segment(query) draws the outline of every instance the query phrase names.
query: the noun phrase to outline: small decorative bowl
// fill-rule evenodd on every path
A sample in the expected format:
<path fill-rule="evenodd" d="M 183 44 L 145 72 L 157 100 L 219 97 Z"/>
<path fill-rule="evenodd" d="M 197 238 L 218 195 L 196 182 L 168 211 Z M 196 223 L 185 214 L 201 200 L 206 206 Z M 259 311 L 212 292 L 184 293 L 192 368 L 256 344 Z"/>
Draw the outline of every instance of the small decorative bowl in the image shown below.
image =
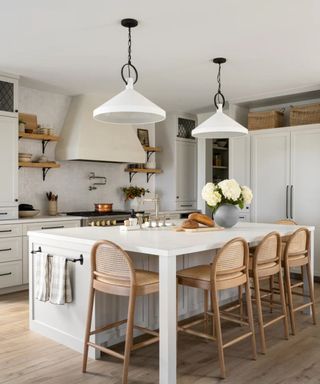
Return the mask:
<path fill-rule="evenodd" d="M 40 212 L 40 210 L 35 209 L 33 210 L 23 210 L 19 211 L 19 217 L 22 218 L 29 218 L 37 216 Z"/>

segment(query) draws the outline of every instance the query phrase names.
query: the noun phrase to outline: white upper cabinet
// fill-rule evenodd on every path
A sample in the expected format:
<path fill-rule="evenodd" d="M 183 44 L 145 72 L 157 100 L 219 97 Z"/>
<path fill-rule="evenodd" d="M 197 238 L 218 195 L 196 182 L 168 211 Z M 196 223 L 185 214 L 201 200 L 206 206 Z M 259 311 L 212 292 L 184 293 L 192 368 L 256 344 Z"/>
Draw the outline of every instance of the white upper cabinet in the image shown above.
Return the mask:
<path fill-rule="evenodd" d="M 288 197 L 290 181 L 290 131 L 280 131 L 270 130 L 266 132 L 251 133 L 251 184 L 254 198 L 252 206 L 252 217 L 253 221 L 262 222 L 273 222 L 288 217 Z"/>
<path fill-rule="evenodd" d="M 0 75 L 0 115 L 5 116 L 14 117 L 18 117 L 18 79 Z"/>
<path fill-rule="evenodd" d="M 18 176 L 18 118 L 0 116 L 0 178 L 1 182 L 0 193 L 0 207 L 6 207 L 17 206 L 18 196 L 17 180 Z M 5 212 L 5 210 L 1 210 L 4 216 L 6 214 L 8 217 L 1 216 L 0 219 L 12 218 L 11 214 Z"/>

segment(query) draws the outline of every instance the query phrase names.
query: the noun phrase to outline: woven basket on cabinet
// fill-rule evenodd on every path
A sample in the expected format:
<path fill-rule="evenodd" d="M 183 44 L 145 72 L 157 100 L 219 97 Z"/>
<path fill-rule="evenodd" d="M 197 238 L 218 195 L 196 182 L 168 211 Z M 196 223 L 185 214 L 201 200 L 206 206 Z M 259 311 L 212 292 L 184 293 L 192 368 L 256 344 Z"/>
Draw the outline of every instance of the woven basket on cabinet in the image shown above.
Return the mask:
<path fill-rule="evenodd" d="M 272 110 L 274 111 L 258 112 L 249 112 L 248 117 L 248 129 L 251 130 L 265 129 L 270 128 L 274 128 L 283 127 L 284 125 L 284 113 L 280 111 Z"/>
<path fill-rule="evenodd" d="M 313 124 L 320 123 L 320 105 L 318 102 L 317 104 L 313 104 L 302 106 L 296 106 L 291 108 L 290 113 L 290 126 L 302 125 L 307 124 Z"/>

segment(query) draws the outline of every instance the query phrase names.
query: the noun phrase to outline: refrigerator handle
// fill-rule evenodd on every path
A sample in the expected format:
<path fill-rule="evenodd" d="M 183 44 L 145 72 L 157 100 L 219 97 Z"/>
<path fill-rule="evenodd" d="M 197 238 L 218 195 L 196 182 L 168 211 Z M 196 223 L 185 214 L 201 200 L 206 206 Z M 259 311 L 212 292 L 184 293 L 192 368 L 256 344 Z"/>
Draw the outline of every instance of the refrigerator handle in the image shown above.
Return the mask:
<path fill-rule="evenodd" d="M 291 185 L 290 190 L 290 218 L 293 219 L 293 185 Z"/>
<path fill-rule="evenodd" d="M 286 188 L 286 216 L 287 220 L 289 217 L 289 213 L 288 210 L 289 212 L 288 203 L 289 203 L 288 198 L 289 189 L 289 185 L 287 185 Z"/>

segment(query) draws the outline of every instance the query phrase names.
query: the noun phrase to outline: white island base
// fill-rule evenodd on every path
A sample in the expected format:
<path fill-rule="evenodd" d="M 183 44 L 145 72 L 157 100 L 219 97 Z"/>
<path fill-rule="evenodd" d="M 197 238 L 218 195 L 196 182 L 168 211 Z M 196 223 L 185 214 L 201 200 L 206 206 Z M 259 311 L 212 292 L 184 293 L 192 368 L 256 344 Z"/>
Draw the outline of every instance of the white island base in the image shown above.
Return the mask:
<path fill-rule="evenodd" d="M 239 223 L 234 227 L 223 231 L 194 233 L 176 232 L 171 229 L 148 229 L 137 231 L 121 232 L 118 227 L 109 228 L 89 227 L 59 229 L 29 232 L 30 276 L 30 329 L 82 353 L 86 318 L 90 276 L 90 250 L 95 241 L 102 239 L 113 241 L 130 253 L 137 268 L 160 272 L 160 301 L 158 295 L 154 295 L 138 298 L 136 308 L 136 325 L 157 329 L 160 325 L 160 348 L 159 363 L 161 384 L 176 384 L 176 270 L 210 262 L 216 251 L 229 240 L 238 236 L 244 237 L 249 243 L 257 242 L 268 233 L 276 229 L 281 235 L 288 235 L 298 228 L 288 225 Z M 34 300 L 33 271 L 33 256 L 32 252 L 40 248 L 45 254 L 58 255 L 73 258 L 83 255 L 84 263 L 70 263 L 73 294 L 73 303 L 64 305 L 55 305 Z M 94 309 L 93 324 L 95 328 L 127 317 L 127 298 L 98 294 Z M 184 287 L 179 290 L 179 317 L 183 318 L 194 315 L 203 311 L 203 292 Z M 111 345 L 123 340 L 125 333 L 124 326 L 95 336 L 95 342 Z M 221 300 L 222 304 L 235 296 L 235 290 L 224 291 Z M 311 231 L 311 258 L 313 271 L 313 227 L 308 227 Z M 99 353 L 91 349 L 91 357 L 99 358 Z"/>

